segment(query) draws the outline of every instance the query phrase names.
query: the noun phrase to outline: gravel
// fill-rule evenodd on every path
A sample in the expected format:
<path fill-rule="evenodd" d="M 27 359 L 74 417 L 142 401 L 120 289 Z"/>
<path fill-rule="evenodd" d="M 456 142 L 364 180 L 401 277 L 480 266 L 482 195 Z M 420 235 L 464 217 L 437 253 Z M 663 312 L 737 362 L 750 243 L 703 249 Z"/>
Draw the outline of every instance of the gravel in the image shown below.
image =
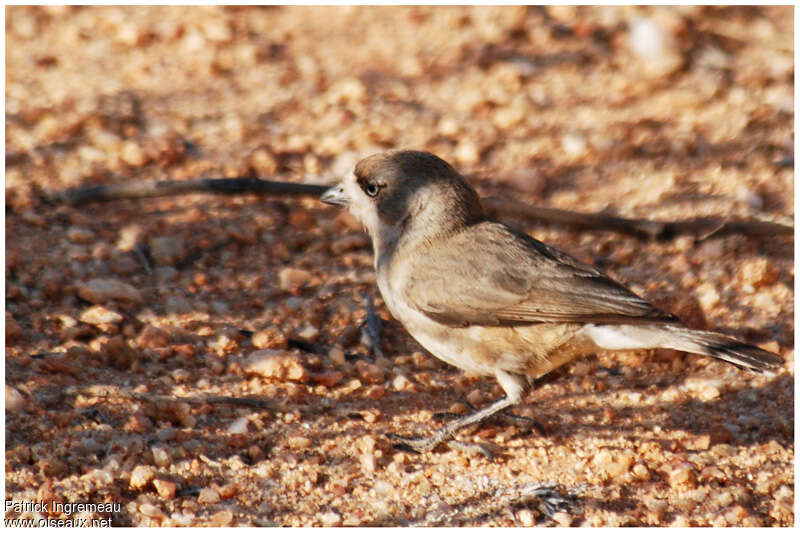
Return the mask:
<path fill-rule="evenodd" d="M 241 176 L 332 185 L 362 156 L 397 146 L 431 150 L 460 168 L 483 195 L 579 211 L 607 211 L 630 217 L 679 220 L 701 216 L 789 219 L 793 216 L 793 24 L 792 7 L 280 7 L 10 6 L 6 12 L 6 500 L 118 504 L 117 509 L 81 514 L 120 526 L 516 526 L 521 525 L 794 526 L 794 270 L 792 239 L 711 235 L 652 241 L 606 232 L 537 225 L 509 217 L 506 221 L 599 267 L 687 321 L 726 332 L 782 354 L 787 364 L 772 375 L 754 375 L 719 362 L 669 351 L 598 353 L 541 380 L 514 413 L 535 419 L 535 424 L 498 419 L 457 435 L 493 450 L 496 460 L 445 447 L 420 455 L 394 450 L 386 434 L 429 434 L 443 423 L 436 412 L 466 413 L 463 399 L 483 407 L 503 394 L 493 380 L 464 374 L 427 355 L 390 316 L 377 290 L 369 241 L 354 217 L 312 199 L 193 195 L 71 207 L 51 202 L 47 196 L 73 186 Z M 372 357 L 360 334 L 368 295 L 383 322 L 381 357 Z M 546 511 L 541 498 L 521 498 L 526 486 L 553 485 L 568 505 Z M 314 354 L 286 346 L 298 336 L 314 343 Z M 6 518 L 45 516 L 13 511 Z"/>

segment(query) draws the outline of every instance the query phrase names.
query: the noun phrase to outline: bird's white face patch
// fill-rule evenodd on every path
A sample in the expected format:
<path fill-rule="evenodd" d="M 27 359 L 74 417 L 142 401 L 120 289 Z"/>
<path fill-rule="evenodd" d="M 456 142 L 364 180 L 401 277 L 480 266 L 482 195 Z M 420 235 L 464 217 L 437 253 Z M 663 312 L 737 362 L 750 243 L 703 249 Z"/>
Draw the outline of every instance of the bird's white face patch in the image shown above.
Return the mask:
<path fill-rule="evenodd" d="M 351 199 L 349 210 L 362 224 L 371 236 L 376 236 L 379 229 L 379 224 L 377 208 L 372 198 L 366 195 L 362 188 L 358 185 L 353 168 L 353 171 L 349 172 L 342 183 L 345 194 Z"/>

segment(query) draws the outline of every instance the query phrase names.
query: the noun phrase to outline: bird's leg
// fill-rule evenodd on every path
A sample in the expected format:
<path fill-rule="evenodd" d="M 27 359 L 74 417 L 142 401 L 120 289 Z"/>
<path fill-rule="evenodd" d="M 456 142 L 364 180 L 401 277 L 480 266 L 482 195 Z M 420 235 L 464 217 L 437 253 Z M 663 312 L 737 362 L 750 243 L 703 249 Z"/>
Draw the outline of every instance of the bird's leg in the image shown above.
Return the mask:
<path fill-rule="evenodd" d="M 478 423 L 496 414 L 509 407 L 519 403 L 528 387 L 527 379 L 523 376 L 509 374 L 499 370 L 496 374 L 498 381 L 507 393 L 506 397 L 495 402 L 487 407 L 472 414 L 466 415 L 438 430 L 431 437 L 406 437 L 390 434 L 389 437 L 397 443 L 410 448 L 420 453 L 431 450 L 441 443 L 452 439 L 459 430 L 469 425 Z M 488 450 L 481 447 L 481 451 L 484 455 L 491 456 Z M 462 443 L 459 447 L 469 446 Z"/>
<path fill-rule="evenodd" d="M 535 419 L 525 416 L 518 415 L 508 412 L 497 412 L 494 416 L 508 424 L 527 429 L 534 428 L 541 432 L 543 431 L 540 425 Z M 444 411 L 446 412 L 438 412 L 433 415 L 433 419 L 438 421 L 458 419 L 465 415 Z M 467 400 L 463 399 L 457 401 L 466 406 L 469 411 L 474 412 L 479 410 Z"/>

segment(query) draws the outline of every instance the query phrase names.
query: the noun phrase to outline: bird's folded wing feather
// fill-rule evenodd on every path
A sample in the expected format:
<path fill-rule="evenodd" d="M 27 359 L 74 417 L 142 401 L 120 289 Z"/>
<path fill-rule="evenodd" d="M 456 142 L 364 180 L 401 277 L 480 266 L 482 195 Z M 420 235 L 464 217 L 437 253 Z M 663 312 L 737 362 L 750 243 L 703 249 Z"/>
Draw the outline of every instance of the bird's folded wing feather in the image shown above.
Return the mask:
<path fill-rule="evenodd" d="M 551 322 L 619 323 L 644 322 L 676 322 L 676 318 L 657 309 L 596 269 L 577 260 L 522 233 L 517 233 L 498 223 L 485 221 L 468 227 L 444 241 L 430 245 L 424 253 L 414 254 L 414 263 L 401 286 L 408 303 L 436 321 L 455 326 Z"/>

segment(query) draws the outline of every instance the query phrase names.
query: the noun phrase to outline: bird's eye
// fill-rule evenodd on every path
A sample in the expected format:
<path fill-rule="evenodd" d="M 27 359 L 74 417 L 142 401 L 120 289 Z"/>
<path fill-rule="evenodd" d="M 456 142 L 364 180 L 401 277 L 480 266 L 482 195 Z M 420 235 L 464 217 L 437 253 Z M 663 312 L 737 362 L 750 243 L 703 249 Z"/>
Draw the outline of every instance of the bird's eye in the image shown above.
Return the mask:
<path fill-rule="evenodd" d="M 375 197 L 378 193 L 380 189 L 379 186 L 373 183 L 371 183 L 366 185 L 365 189 L 364 189 L 367 195 L 371 197 Z"/>

